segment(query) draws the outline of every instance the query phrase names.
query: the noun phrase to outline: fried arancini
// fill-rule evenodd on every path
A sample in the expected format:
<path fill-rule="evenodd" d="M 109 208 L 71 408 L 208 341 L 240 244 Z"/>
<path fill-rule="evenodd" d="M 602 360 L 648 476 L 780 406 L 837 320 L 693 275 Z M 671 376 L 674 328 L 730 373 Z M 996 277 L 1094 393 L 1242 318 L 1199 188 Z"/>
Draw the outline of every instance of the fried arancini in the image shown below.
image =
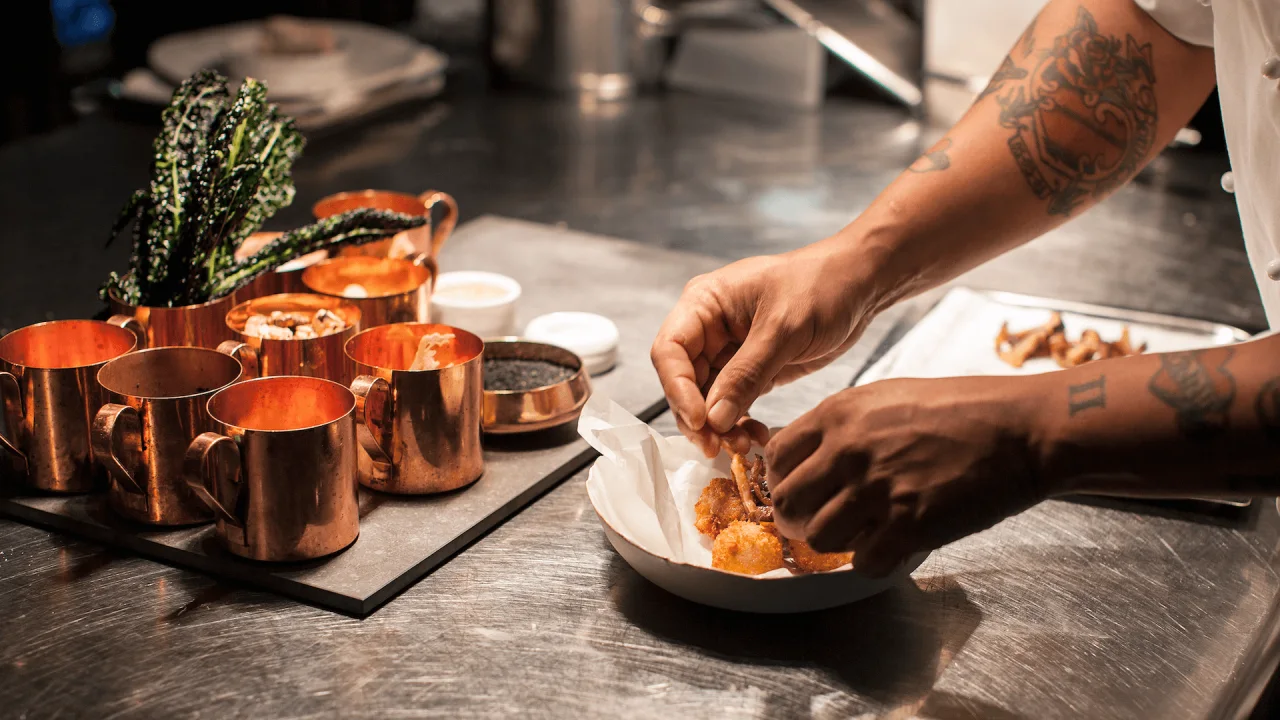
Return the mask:
<path fill-rule="evenodd" d="M 834 570 L 848 564 L 852 561 L 853 553 L 819 553 L 802 540 L 788 540 L 792 556 L 798 569 L 805 572 L 822 572 Z"/>
<path fill-rule="evenodd" d="M 784 567 L 783 545 L 774 533 L 757 523 L 737 521 L 731 523 L 717 535 L 712 547 L 712 568 L 752 575 L 761 574 Z"/>
<path fill-rule="evenodd" d="M 720 477 L 712 480 L 702 492 L 695 506 L 695 526 L 701 533 L 715 539 L 731 522 L 748 520 L 747 513 L 740 496 L 735 482 L 728 478 Z"/>

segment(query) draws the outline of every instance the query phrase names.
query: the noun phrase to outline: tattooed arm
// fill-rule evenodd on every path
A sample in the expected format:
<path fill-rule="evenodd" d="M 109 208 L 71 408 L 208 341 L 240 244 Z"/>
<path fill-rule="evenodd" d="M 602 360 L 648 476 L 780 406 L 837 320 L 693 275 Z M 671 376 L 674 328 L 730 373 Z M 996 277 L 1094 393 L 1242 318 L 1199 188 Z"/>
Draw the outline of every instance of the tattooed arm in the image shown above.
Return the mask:
<path fill-rule="evenodd" d="M 971 109 L 941 141 L 909 167 L 857 220 L 828 242 L 844 242 L 869 277 L 860 278 L 882 306 L 937 285 L 1068 220 L 1125 183 L 1170 142 L 1201 105 L 1215 84 L 1212 50 L 1180 42 L 1129 0 L 1052 0 L 1013 47 Z"/>
<path fill-rule="evenodd" d="M 1271 336 L 1235 346 L 1172 354 L 1143 356 L 1089 365 L 1032 379 L 1037 388 L 1029 388 L 1043 403 L 1032 421 L 1046 493 L 1086 492 L 1157 496 L 1233 496 L 1280 495 L 1280 349 L 1280 336 Z"/>

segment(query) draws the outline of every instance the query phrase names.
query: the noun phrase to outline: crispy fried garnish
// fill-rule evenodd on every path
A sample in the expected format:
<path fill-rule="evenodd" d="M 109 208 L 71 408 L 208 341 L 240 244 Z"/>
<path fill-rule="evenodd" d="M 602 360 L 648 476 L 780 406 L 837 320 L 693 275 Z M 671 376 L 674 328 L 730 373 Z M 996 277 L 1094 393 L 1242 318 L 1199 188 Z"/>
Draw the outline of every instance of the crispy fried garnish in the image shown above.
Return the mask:
<path fill-rule="evenodd" d="M 1131 344 L 1128 327 L 1124 328 L 1121 336 L 1114 344 L 1103 341 L 1096 330 L 1088 329 L 1083 332 L 1079 341 L 1074 343 L 1067 339 L 1060 315 L 1056 311 L 1044 325 L 1019 333 L 1009 331 L 1007 322 L 1003 324 L 996 338 L 996 353 L 1008 365 L 1019 368 L 1029 359 L 1050 356 L 1060 368 L 1074 367 L 1091 361 L 1138 354 L 1146 350 L 1146 344 L 1135 349 Z"/>
<path fill-rule="evenodd" d="M 714 539 L 728 526 L 735 521 L 744 521 L 748 519 L 746 510 L 743 505 L 735 483 L 728 478 L 720 477 L 712 480 L 702 492 L 695 506 L 695 526 L 699 532 Z"/>
<path fill-rule="evenodd" d="M 712 568 L 752 575 L 762 574 L 785 566 L 782 543 L 777 536 L 757 523 L 737 521 L 732 523 L 718 534 L 713 544 L 712 553 Z"/>
<path fill-rule="evenodd" d="M 819 553 L 802 540 L 790 540 L 789 543 L 792 556 L 798 569 L 807 572 L 822 572 L 834 570 L 848 564 L 852 561 L 853 553 Z"/>

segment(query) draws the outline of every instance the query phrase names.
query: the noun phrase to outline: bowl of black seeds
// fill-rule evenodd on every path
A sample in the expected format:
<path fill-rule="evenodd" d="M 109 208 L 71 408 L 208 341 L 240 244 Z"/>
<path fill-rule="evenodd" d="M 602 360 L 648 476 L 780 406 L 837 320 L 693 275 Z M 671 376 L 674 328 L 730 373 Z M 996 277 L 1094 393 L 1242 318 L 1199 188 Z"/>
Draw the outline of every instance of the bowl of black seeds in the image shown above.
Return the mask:
<path fill-rule="evenodd" d="M 559 426 L 576 420 L 590 395 L 590 383 L 581 359 L 571 351 L 552 345 L 510 338 L 485 341 L 483 366 L 484 403 L 483 412 L 483 430 L 492 434 L 508 434 L 537 431 Z"/>

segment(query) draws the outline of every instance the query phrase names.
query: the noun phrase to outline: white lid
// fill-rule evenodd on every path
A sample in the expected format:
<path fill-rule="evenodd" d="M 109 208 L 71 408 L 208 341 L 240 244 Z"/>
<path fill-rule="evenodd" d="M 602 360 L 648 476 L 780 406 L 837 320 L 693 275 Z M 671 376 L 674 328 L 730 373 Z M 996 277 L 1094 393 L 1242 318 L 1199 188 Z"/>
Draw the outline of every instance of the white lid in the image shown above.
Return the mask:
<path fill-rule="evenodd" d="M 570 350 L 585 360 L 598 356 L 615 356 L 619 340 L 618 327 L 608 318 L 596 314 L 580 312 L 557 312 L 535 318 L 527 326 L 524 337 L 529 340 L 553 345 Z"/>

